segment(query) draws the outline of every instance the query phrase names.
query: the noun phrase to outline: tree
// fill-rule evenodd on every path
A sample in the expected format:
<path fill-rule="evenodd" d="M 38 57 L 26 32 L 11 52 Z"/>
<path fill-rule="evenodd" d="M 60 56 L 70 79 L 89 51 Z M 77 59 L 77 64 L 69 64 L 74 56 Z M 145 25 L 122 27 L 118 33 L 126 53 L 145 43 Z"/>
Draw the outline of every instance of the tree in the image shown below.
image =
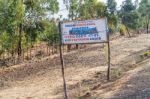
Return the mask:
<path fill-rule="evenodd" d="M 28 42 L 30 41 L 32 46 L 32 42 L 36 42 L 37 36 L 41 34 L 39 33 L 46 31 L 43 29 L 46 29 L 44 23 L 43 25 L 43 21 L 45 21 L 48 15 L 47 14 L 48 12 L 52 12 L 50 13 L 53 14 L 57 13 L 59 9 L 57 0 L 0 0 L 0 25 L 1 23 L 0 31 L 0 35 L 3 35 L 3 33 L 7 36 L 11 36 L 7 38 L 11 40 L 5 40 L 8 41 L 12 41 L 6 43 L 12 43 L 7 45 L 9 45 L 9 50 L 10 48 L 13 50 L 17 51 L 19 56 L 21 55 L 22 46 L 23 47 L 25 46 L 21 44 L 27 44 L 23 42 L 29 41 Z M 0 46 L 2 45 L 1 43 Z M 8 50 L 8 47 L 7 48 Z"/>
<path fill-rule="evenodd" d="M 49 21 L 51 20 L 45 20 L 44 22 L 43 20 L 44 32 L 41 33 L 39 38 L 42 40 L 47 42 L 51 45 L 58 44 L 59 42 L 59 36 L 58 27 L 55 22 L 54 20 Z"/>
<path fill-rule="evenodd" d="M 10 36 L 7 32 L 3 32 L 2 34 L 1 32 L 0 39 L 0 55 L 7 50 L 9 50 L 11 45 L 11 41 Z"/>
<path fill-rule="evenodd" d="M 22 52 L 22 34 L 23 28 L 23 24 L 25 13 L 24 14 L 25 10 L 23 2 L 23 0 L 15 0 L 17 1 L 16 4 L 16 16 L 18 31 L 18 38 L 19 36 L 18 43 L 18 49 L 17 47 L 18 51 L 18 55 L 20 56 Z"/>
<path fill-rule="evenodd" d="M 107 5 L 108 11 L 109 13 L 114 15 L 116 12 L 116 8 L 117 4 L 115 0 L 107 0 Z"/>
<path fill-rule="evenodd" d="M 59 4 L 57 0 L 48 0 L 47 4 L 48 2 L 48 7 L 47 8 L 52 14 L 53 16 L 56 12 L 57 14 L 59 10 Z"/>
<path fill-rule="evenodd" d="M 116 30 L 118 21 L 117 11 L 116 6 L 117 8 L 117 4 L 115 0 L 107 0 L 107 7 L 108 13 L 107 18 L 108 16 L 109 31 L 112 33 Z"/>
<path fill-rule="evenodd" d="M 133 4 L 131 0 L 126 0 L 125 2 L 124 0 L 122 7 L 120 11 L 120 15 L 122 22 L 126 27 L 127 31 L 129 35 L 130 38 L 130 36 L 129 29 L 127 28 L 136 29 L 137 29 L 139 25 L 139 15 L 137 11 L 136 12 L 136 8 Z"/>
<path fill-rule="evenodd" d="M 78 8 L 78 4 L 77 0 L 70 0 L 69 9 L 69 17 L 72 21 L 73 20 L 77 18 L 77 15 L 78 11 L 77 13 Z"/>
<path fill-rule="evenodd" d="M 43 24 L 45 20 L 47 20 L 46 16 L 47 17 L 48 16 L 47 13 L 50 12 L 51 12 L 52 16 L 53 15 L 58 12 L 59 8 L 59 4 L 57 0 L 26 0 L 25 4 L 26 8 L 26 13 L 27 13 L 26 17 L 25 30 L 27 33 L 28 38 L 30 38 L 30 40 L 27 40 L 31 42 L 31 45 L 33 41 L 34 42 L 40 33 L 44 32 L 45 31 L 44 28 L 45 30 L 45 25 Z"/>
<path fill-rule="evenodd" d="M 106 5 L 102 2 L 98 2 L 98 0 L 85 0 L 83 4 L 81 6 L 79 12 L 79 17 L 81 17 L 83 19 L 88 19 L 92 18 L 105 17 L 107 13 L 107 9 Z"/>
<path fill-rule="evenodd" d="M 150 11 L 149 13 L 150 5 L 150 0 L 141 0 L 140 4 L 139 5 L 139 9 L 138 9 L 142 19 L 145 20 L 144 24 L 146 25 L 147 33 L 149 32 L 149 28 L 150 18 Z"/>
<path fill-rule="evenodd" d="M 96 5 L 96 15 L 97 13 L 96 17 L 106 17 L 107 15 L 107 8 L 106 4 L 102 3 L 103 2 L 98 2 Z"/>
<path fill-rule="evenodd" d="M 11 41 L 11 44 L 7 44 L 12 46 L 9 46 L 9 50 L 11 47 L 13 51 L 13 49 L 17 49 L 17 47 L 19 46 L 15 45 L 18 41 L 18 39 L 16 38 L 18 34 L 19 30 L 18 32 L 20 24 L 21 20 L 22 22 L 23 9 L 22 9 L 20 4 L 19 6 L 19 2 L 22 2 L 18 0 L 4 0 L 6 1 L 1 0 L 0 2 L 1 6 L 0 11 L 0 18 L 1 16 L 0 24 L 2 25 L 0 29 L 2 34 L 3 32 L 8 33 L 7 36 L 11 36 L 9 38 Z M 6 42 L 9 43 L 10 43 L 10 42 Z"/>

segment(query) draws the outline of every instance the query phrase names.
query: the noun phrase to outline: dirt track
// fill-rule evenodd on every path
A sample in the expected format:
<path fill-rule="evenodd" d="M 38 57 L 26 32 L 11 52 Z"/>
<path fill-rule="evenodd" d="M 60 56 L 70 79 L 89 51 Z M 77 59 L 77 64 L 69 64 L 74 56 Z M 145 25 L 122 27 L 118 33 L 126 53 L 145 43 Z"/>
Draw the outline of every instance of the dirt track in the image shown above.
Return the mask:
<path fill-rule="evenodd" d="M 102 90 L 96 90 L 96 93 L 98 94 L 92 95 L 95 97 L 100 97 L 95 99 L 150 99 L 150 59 L 147 60 L 139 64 L 140 66 L 134 69 L 129 71 L 120 79 L 114 82 L 115 83 L 111 85 L 109 90 L 106 92 L 102 94 L 99 94 L 99 92 Z"/>
<path fill-rule="evenodd" d="M 1 82 L 0 99 L 63 99 L 62 86 L 62 82 L 59 57 L 58 59 L 57 57 L 53 59 L 49 58 L 41 61 L 36 61 L 32 63 L 24 64 L 26 65 L 12 67 L 12 69 L 10 70 L 1 70 L 0 74 L 1 78 Z M 84 50 L 76 51 L 78 52 L 73 52 L 65 56 L 65 62 L 66 68 L 65 70 L 69 93 L 69 99 L 80 97 L 83 93 L 88 91 L 91 87 L 100 83 L 101 82 L 102 83 L 106 82 L 106 76 L 103 72 L 107 70 L 105 59 L 105 52 L 102 47 L 102 45 L 93 45 L 90 47 Z M 128 38 L 122 37 L 118 39 L 111 41 L 111 52 L 112 64 L 113 68 L 116 67 L 121 66 L 122 62 L 131 55 L 137 52 L 146 48 L 150 47 L 150 35 L 147 34 L 143 34 L 133 38 Z M 13 72 L 8 72 L 10 71 L 15 71 Z M 132 64 L 134 63 L 130 63 L 128 64 Z"/>
<path fill-rule="evenodd" d="M 148 60 L 148 62 L 142 64 L 141 67 L 143 68 L 138 68 L 130 72 L 130 79 L 125 82 L 127 83 L 122 84 L 122 88 L 116 92 L 114 96 L 113 96 L 114 98 L 125 99 L 150 99 L 150 60 Z"/>

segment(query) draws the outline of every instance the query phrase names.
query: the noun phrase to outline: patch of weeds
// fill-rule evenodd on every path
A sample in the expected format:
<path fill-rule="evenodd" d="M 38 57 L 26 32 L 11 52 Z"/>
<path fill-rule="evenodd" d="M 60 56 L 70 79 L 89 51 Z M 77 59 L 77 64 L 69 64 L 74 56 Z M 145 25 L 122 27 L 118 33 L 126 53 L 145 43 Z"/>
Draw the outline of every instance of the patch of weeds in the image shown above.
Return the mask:
<path fill-rule="evenodd" d="M 140 59 L 141 62 L 144 58 L 144 55 L 143 54 L 141 55 L 140 56 L 141 61 Z"/>
<path fill-rule="evenodd" d="M 84 93 L 89 92 L 90 92 L 90 86 L 82 84 L 83 83 L 76 83 L 78 84 L 70 85 L 69 87 L 70 95 L 68 95 L 72 98 L 73 98 L 77 97 L 75 98 L 78 99 L 79 97 L 79 99 L 83 99 L 85 98 L 81 98 L 84 94 Z"/>
<path fill-rule="evenodd" d="M 143 56 L 148 58 L 149 56 L 150 58 L 150 51 L 145 51 L 147 52 L 144 52 Z"/>
<path fill-rule="evenodd" d="M 120 78 L 123 72 L 123 70 L 119 68 L 120 69 L 114 69 L 111 71 L 111 75 L 112 79 L 116 79 Z"/>
<path fill-rule="evenodd" d="M 150 56 L 150 50 L 146 51 L 142 54 L 140 56 L 141 60 L 146 59 L 144 58 L 149 58 Z"/>
<path fill-rule="evenodd" d="M 95 97 L 91 95 L 92 94 L 88 92 L 83 96 L 78 97 L 78 99 L 103 99 L 101 98 Z"/>

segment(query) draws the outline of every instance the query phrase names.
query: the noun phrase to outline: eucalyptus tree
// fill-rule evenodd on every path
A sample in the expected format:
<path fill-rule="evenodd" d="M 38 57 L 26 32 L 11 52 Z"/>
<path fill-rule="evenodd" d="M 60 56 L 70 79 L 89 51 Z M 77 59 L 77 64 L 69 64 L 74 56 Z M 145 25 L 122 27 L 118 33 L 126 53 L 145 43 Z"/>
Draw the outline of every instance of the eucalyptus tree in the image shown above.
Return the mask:
<path fill-rule="evenodd" d="M 142 19 L 145 26 L 146 26 L 147 34 L 149 31 L 150 17 L 150 10 L 149 12 L 150 8 L 150 0 L 141 0 L 140 4 L 139 5 L 139 9 L 138 9 L 141 16 L 141 20 Z"/>
<path fill-rule="evenodd" d="M 122 25 L 123 23 L 126 27 L 127 31 L 129 35 L 130 38 L 129 28 L 133 29 L 137 29 L 139 26 L 139 15 L 137 11 L 136 12 L 136 7 L 135 6 L 132 2 L 131 0 L 125 0 L 122 5 L 120 12 L 120 16 L 122 21 Z"/>
<path fill-rule="evenodd" d="M 47 6 L 48 10 L 52 13 L 51 14 L 55 15 L 54 14 L 58 13 L 59 9 L 59 4 L 57 0 L 48 0 L 47 5 L 48 3 L 48 8 Z"/>
<path fill-rule="evenodd" d="M 117 9 L 116 6 L 117 8 L 117 4 L 115 0 L 107 0 L 107 4 L 108 12 L 111 14 L 115 14 Z"/>
<path fill-rule="evenodd" d="M 7 37 L 8 37 L 10 38 L 6 40 L 10 41 L 6 43 L 5 41 L 5 44 L 9 45 L 9 50 L 10 48 L 11 46 L 12 48 L 13 49 L 17 49 L 18 46 L 17 41 L 18 43 L 18 38 L 16 38 L 20 33 L 19 34 L 20 30 L 21 32 L 20 25 L 22 22 L 24 14 L 24 7 L 20 4 L 22 4 L 22 1 L 20 0 L 1 0 L 0 3 L 1 4 L 0 11 L 0 22 L 1 26 L 0 30 L 2 34 L 3 32 Z M 3 34 L 1 35 L 4 36 Z"/>
<path fill-rule="evenodd" d="M 115 0 L 107 0 L 107 8 L 108 14 L 107 15 L 109 26 L 109 28 L 110 32 L 114 32 L 116 30 L 118 21 L 117 8 L 117 4 Z"/>
<path fill-rule="evenodd" d="M 39 33 L 41 33 L 45 31 L 45 29 L 48 29 L 46 28 L 45 27 L 45 20 L 47 20 L 47 18 L 48 18 L 50 22 L 50 19 L 47 17 L 51 15 L 48 14 L 52 14 L 53 15 L 59 11 L 59 4 L 57 0 L 27 0 L 25 1 L 26 11 L 26 23 L 25 21 L 26 26 L 25 30 L 28 34 L 28 37 L 33 37 L 31 38 L 30 38 L 32 42 L 35 41 Z M 51 28 L 50 26 L 49 28 Z"/>
<path fill-rule="evenodd" d="M 52 14 L 57 13 L 59 9 L 57 0 L 0 0 L 0 22 L 1 26 L 0 29 L 0 33 L 1 37 L 8 38 L 6 39 L 8 42 L 4 44 L 8 44 L 9 44 L 9 47 L 10 47 L 18 52 L 18 55 L 22 55 L 21 54 L 22 47 L 26 38 L 28 42 L 29 41 L 34 42 L 37 38 L 38 35 L 46 29 L 43 21 L 48 17 L 48 12 L 51 12 Z M 1 42 L 3 42 L 4 39 L 1 39 Z M 10 45 L 9 43 L 10 43 L 12 44 Z M 1 44 L 1 45 L 5 45 L 3 44 Z M 4 37 L 5 36 L 7 37 Z M 23 37 L 24 36 L 26 37 Z"/>
<path fill-rule="evenodd" d="M 16 0 L 16 19 L 15 20 L 17 21 L 18 33 L 18 45 L 17 50 L 19 57 L 21 55 L 22 51 L 22 39 L 23 25 L 25 13 L 25 8 L 23 2 L 23 0 Z"/>
<path fill-rule="evenodd" d="M 81 17 L 83 19 L 88 19 L 92 18 L 105 17 L 107 14 L 107 6 L 102 2 L 97 1 L 99 0 L 84 0 L 84 1 L 80 8 L 79 13 L 79 17 Z"/>

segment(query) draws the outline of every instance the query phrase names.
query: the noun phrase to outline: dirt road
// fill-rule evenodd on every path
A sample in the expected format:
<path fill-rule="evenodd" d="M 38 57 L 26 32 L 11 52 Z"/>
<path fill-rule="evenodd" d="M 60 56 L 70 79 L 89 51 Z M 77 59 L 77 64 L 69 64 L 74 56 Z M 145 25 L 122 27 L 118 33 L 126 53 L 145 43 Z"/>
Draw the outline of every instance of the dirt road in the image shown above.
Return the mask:
<path fill-rule="evenodd" d="M 120 79 L 114 82 L 116 83 L 112 84 L 111 89 L 103 94 L 99 94 L 98 91 L 99 91 L 101 90 L 97 90 L 97 94 L 97 95 L 94 96 L 98 98 L 97 99 L 126 99 L 150 99 L 150 59 L 147 60 L 139 64 L 140 65 L 139 67 L 129 71 Z"/>
<path fill-rule="evenodd" d="M 40 61 L 31 62 L 27 64 L 12 67 L 11 71 L 10 73 L 7 69 L 4 73 L 3 71 L 5 70 L 0 70 L 1 71 L 0 75 L 1 79 L 0 83 L 1 87 L 0 94 L 0 99 L 63 99 L 62 82 L 61 72 L 60 65 L 59 57 L 56 57 L 52 59 L 51 58 L 47 58 Z M 69 93 L 69 99 L 76 99 L 83 95 L 84 92 L 90 91 L 93 86 L 101 84 L 106 83 L 106 72 L 107 68 L 106 63 L 105 52 L 102 45 L 96 44 L 98 45 L 93 45 L 85 50 L 81 50 L 73 52 L 69 54 L 65 55 L 65 72 L 67 84 L 67 88 Z M 150 35 L 146 34 L 141 34 L 136 37 L 132 38 L 120 37 L 122 38 L 114 39 L 111 43 L 111 59 L 112 59 L 111 63 L 113 68 L 119 68 L 126 59 L 134 53 L 144 49 L 150 47 Z M 128 64 L 133 64 L 132 62 Z"/>
<path fill-rule="evenodd" d="M 138 68 L 132 71 L 130 74 L 131 77 L 130 78 L 127 82 L 126 80 L 126 83 L 122 85 L 122 88 L 112 97 L 116 98 L 114 97 L 121 99 L 150 99 L 150 64 L 150 60 L 148 60 L 149 62 L 147 62 L 141 65 L 142 67 L 143 68 Z"/>

